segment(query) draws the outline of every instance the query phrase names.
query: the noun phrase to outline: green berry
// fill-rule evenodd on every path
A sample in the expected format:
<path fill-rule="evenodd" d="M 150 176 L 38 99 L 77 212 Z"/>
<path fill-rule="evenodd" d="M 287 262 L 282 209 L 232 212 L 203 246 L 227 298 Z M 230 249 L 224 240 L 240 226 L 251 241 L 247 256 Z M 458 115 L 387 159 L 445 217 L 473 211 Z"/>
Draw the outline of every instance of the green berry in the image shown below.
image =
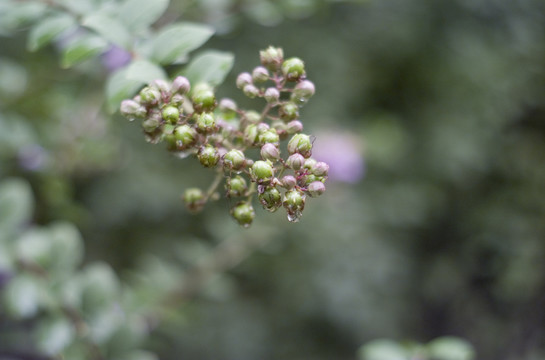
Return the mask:
<path fill-rule="evenodd" d="M 287 102 L 281 106 L 279 110 L 279 114 L 282 119 L 287 122 L 291 120 L 293 120 L 299 117 L 299 114 L 297 105 L 292 102 Z"/>
<path fill-rule="evenodd" d="M 265 50 L 260 51 L 260 60 L 263 66 L 267 68 L 272 71 L 276 71 L 280 69 L 284 56 L 282 48 L 275 48 L 270 46 Z"/>
<path fill-rule="evenodd" d="M 290 140 L 287 146 L 288 150 L 290 154 L 298 153 L 302 155 L 306 158 L 311 157 L 312 143 L 309 136 L 304 134 L 295 134 Z"/>
<path fill-rule="evenodd" d="M 276 211 L 282 204 L 282 197 L 280 192 L 277 188 L 273 187 L 267 187 L 263 192 L 258 195 L 258 199 L 265 209 L 271 212 Z"/>
<path fill-rule="evenodd" d="M 304 209 L 305 203 L 305 197 L 304 193 L 303 193 L 298 190 L 289 190 L 284 194 L 283 205 L 286 210 L 288 214 L 288 219 L 293 222 L 297 222 L 301 214 Z"/>
<path fill-rule="evenodd" d="M 247 186 L 246 180 L 242 177 L 237 175 L 237 176 L 230 178 L 227 183 L 227 192 L 228 196 L 232 197 L 236 197 L 243 196 L 245 193 L 248 187 Z"/>
<path fill-rule="evenodd" d="M 304 63 L 301 59 L 294 57 L 284 61 L 281 68 L 284 75 L 288 81 L 296 81 L 306 74 L 305 73 Z"/>
<path fill-rule="evenodd" d="M 148 120 L 143 121 L 142 126 L 145 132 L 150 133 L 155 131 L 160 125 L 159 121 L 153 118 L 146 119 Z"/>
<path fill-rule="evenodd" d="M 212 167 L 216 166 L 219 161 L 220 157 L 217 148 L 214 147 L 210 145 L 206 145 L 206 146 L 201 148 L 198 153 L 198 158 L 201 164 L 205 167 Z"/>
<path fill-rule="evenodd" d="M 178 147 L 182 148 L 186 148 L 194 144 L 196 140 L 197 134 L 193 128 L 188 125 L 182 125 L 174 128 L 174 135 L 177 142 Z"/>
<path fill-rule="evenodd" d="M 244 130 L 244 142 L 249 145 L 253 145 L 256 143 L 258 134 L 257 127 L 255 124 L 249 124 Z"/>
<path fill-rule="evenodd" d="M 189 210 L 195 212 L 199 211 L 203 208 L 204 204 L 204 195 L 201 189 L 197 188 L 189 188 L 184 191 L 183 199 L 186 205 Z"/>
<path fill-rule="evenodd" d="M 178 122 L 180 114 L 179 109 L 173 106 L 167 106 L 163 109 L 162 114 L 162 118 L 166 121 L 172 124 L 176 124 Z"/>
<path fill-rule="evenodd" d="M 213 132 L 216 130 L 216 124 L 215 119 L 213 113 L 207 112 L 203 112 L 198 116 L 196 121 L 197 131 L 201 133 L 206 134 Z"/>
<path fill-rule="evenodd" d="M 255 212 L 251 204 L 245 202 L 241 202 L 235 206 L 232 210 L 232 215 L 235 220 L 242 226 L 246 228 L 250 226 L 252 222 L 255 217 Z"/>
<path fill-rule="evenodd" d="M 253 99 L 259 95 L 259 89 L 255 86 L 253 84 L 249 84 L 244 86 L 243 91 L 246 96 Z"/>
<path fill-rule="evenodd" d="M 244 154 L 241 150 L 236 149 L 232 149 L 225 154 L 223 158 L 223 165 L 226 170 L 233 170 L 237 171 L 242 169 L 245 165 L 246 164 L 246 160 Z"/>
<path fill-rule="evenodd" d="M 216 105 L 216 101 L 214 93 L 211 87 L 205 84 L 199 84 L 194 90 L 192 98 L 193 105 L 196 112 L 212 111 Z"/>
<path fill-rule="evenodd" d="M 248 122 L 252 124 L 258 124 L 261 120 L 261 116 L 258 112 L 251 110 L 249 111 L 247 111 L 245 115 Z"/>
<path fill-rule="evenodd" d="M 120 111 L 122 115 L 126 117 L 131 121 L 135 120 L 137 118 L 141 118 L 145 117 L 146 113 L 147 113 L 146 108 L 139 103 L 133 100 L 123 100 L 120 107 Z"/>
<path fill-rule="evenodd" d="M 141 90 L 139 94 L 140 98 L 140 102 L 145 105 L 154 105 L 158 104 L 161 98 L 161 95 L 159 90 L 153 87 L 146 87 Z"/>
<path fill-rule="evenodd" d="M 258 134 L 258 138 L 257 139 L 259 144 L 265 144 L 269 143 L 274 144 L 278 144 L 280 139 L 279 140 L 279 135 L 275 129 L 269 129 L 267 130 L 262 132 Z"/>
<path fill-rule="evenodd" d="M 266 183 L 271 181 L 274 174 L 274 169 L 271 163 L 267 161 L 258 160 L 252 165 L 251 170 L 252 179 L 259 183 Z"/>

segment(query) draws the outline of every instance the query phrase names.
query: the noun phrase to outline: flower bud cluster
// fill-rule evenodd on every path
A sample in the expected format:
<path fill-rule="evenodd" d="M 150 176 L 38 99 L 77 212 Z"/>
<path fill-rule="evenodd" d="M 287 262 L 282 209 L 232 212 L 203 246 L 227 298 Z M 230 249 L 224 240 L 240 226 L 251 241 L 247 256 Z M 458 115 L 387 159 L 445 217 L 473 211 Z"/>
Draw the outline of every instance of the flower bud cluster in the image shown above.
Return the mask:
<path fill-rule="evenodd" d="M 158 80 L 142 89 L 133 99 L 124 100 L 121 105 L 121 113 L 130 120 L 140 119 L 146 139 L 152 143 L 165 142 L 168 150 L 181 157 L 194 155 L 204 167 L 216 169 L 217 175 L 216 179 L 208 190 L 193 188 L 187 189 L 182 197 L 190 211 L 200 211 L 209 199 L 213 199 L 220 184 L 224 179 L 225 196 L 236 200 L 230 214 L 241 225 L 248 228 L 256 215 L 252 203 L 252 198 L 255 194 L 263 208 L 271 213 L 283 207 L 290 222 L 299 221 L 308 197 L 317 197 L 325 192 L 325 184 L 328 174 L 328 165 L 312 158 L 312 137 L 303 133 L 303 125 L 299 118 L 299 111 L 315 93 L 314 84 L 306 78 L 304 63 L 300 58 L 284 59 L 283 49 L 271 47 L 260 52 L 261 65 L 256 67 L 252 71 L 239 74 L 235 84 L 248 98 L 264 98 L 264 109 L 260 112 L 240 109 L 232 99 L 222 99 L 217 102 L 213 88 L 205 84 L 196 84 L 193 88 L 187 78 L 179 76 L 170 83 Z M 249 158 L 249 153 L 258 153 L 258 159 Z M 283 140 L 286 144 L 286 148 L 279 146 Z"/>

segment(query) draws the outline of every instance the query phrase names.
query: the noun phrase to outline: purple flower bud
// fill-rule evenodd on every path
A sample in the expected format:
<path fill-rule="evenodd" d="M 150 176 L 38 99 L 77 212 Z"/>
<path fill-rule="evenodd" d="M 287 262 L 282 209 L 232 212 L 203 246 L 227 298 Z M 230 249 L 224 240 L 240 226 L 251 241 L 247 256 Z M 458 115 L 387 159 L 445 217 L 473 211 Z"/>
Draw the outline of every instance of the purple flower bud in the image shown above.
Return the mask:
<path fill-rule="evenodd" d="M 167 81 L 160 79 L 158 79 L 153 81 L 152 85 L 158 89 L 159 89 L 161 93 L 166 95 L 170 96 L 170 86 Z"/>
<path fill-rule="evenodd" d="M 262 66 L 257 66 L 252 72 L 252 77 L 253 81 L 258 83 L 267 81 L 269 78 L 269 73 L 267 69 L 266 68 Z"/>
<path fill-rule="evenodd" d="M 314 181 L 309 184 L 307 189 L 309 193 L 312 197 L 316 197 L 321 195 L 324 193 L 326 189 L 324 183 L 323 183 L 320 181 Z"/>
<path fill-rule="evenodd" d="M 278 147 L 271 143 L 267 143 L 262 146 L 260 151 L 261 157 L 265 160 L 269 160 L 271 161 L 278 160 L 280 156 L 280 153 Z"/>
<path fill-rule="evenodd" d="M 141 118 L 145 117 L 146 113 L 147 113 L 146 108 L 137 102 L 133 100 L 123 100 L 120 107 L 120 111 L 122 115 L 126 117 L 131 121 L 132 121 L 136 118 Z"/>
<path fill-rule="evenodd" d="M 307 99 L 313 96 L 315 92 L 315 87 L 313 83 L 311 81 L 307 80 L 303 80 L 303 81 L 298 82 L 293 91 L 293 93 L 296 97 L 301 98 Z"/>
<path fill-rule="evenodd" d="M 182 95 L 183 95 L 189 92 L 190 88 L 191 88 L 189 80 L 185 77 L 181 76 L 177 76 L 173 81 L 171 88 L 172 93 L 176 93 Z"/>
<path fill-rule="evenodd" d="M 269 130 L 270 128 L 270 126 L 266 123 L 260 123 L 258 124 L 257 125 L 257 129 L 258 133 L 262 133 Z"/>
<path fill-rule="evenodd" d="M 303 125 L 301 121 L 297 120 L 292 120 L 294 121 L 290 121 L 287 125 L 286 132 L 291 135 L 294 134 L 301 132 L 303 129 Z"/>
<path fill-rule="evenodd" d="M 270 88 L 267 88 L 264 94 L 264 97 L 267 102 L 272 103 L 273 103 L 277 102 L 280 96 L 280 94 L 279 90 L 273 87 L 268 87 Z"/>
<path fill-rule="evenodd" d="M 305 161 L 305 159 L 301 154 L 297 153 L 296 153 L 289 156 L 286 161 L 286 165 L 290 168 L 296 171 L 300 170 L 304 165 Z"/>
<path fill-rule="evenodd" d="M 294 188 L 297 182 L 295 177 L 291 175 L 285 175 L 281 180 L 282 185 L 285 189 L 290 190 Z"/>
<path fill-rule="evenodd" d="M 242 89 L 247 85 L 252 84 L 252 77 L 249 72 L 244 72 L 240 74 L 239 74 L 236 80 L 236 84 L 237 88 Z"/>
<path fill-rule="evenodd" d="M 328 176 L 329 166 L 327 163 L 323 162 L 318 162 L 312 166 L 311 169 L 310 169 L 313 174 L 317 176 Z"/>
<path fill-rule="evenodd" d="M 237 106 L 235 102 L 231 99 L 227 98 L 222 98 L 219 104 L 219 110 L 224 113 L 235 112 L 236 112 L 237 108 Z"/>

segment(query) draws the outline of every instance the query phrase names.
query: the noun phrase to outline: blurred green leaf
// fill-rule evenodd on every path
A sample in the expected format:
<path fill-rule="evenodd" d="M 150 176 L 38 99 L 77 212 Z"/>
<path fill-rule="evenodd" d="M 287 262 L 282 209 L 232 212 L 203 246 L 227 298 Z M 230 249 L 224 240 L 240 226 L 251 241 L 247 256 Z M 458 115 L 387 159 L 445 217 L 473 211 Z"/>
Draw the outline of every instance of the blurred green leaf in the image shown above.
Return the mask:
<path fill-rule="evenodd" d="M 166 27 L 160 31 L 156 37 L 152 41 L 152 59 L 161 64 L 171 64 L 185 59 L 189 52 L 201 46 L 214 34 L 214 30 L 210 27 L 202 24 L 186 23 L 180 23 Z"/>
<path fill-rule="evenodd" d="M 185 76 L 190 80 L 193 85 L 202 82 L 206 82 L 213 86 L 217 86 L 221 84 L 233 66 L 234 60 L 234 55 L 228 52 L 224 52 L 211 50 L 207 50 L 194 57 L 187 67 L 182 73 Z"/>
<path fill-rule="evenodd" d="M 131 353 L 127 356 L 122 359 L 124 360 L 158 360 L 158 358 L 156 355 L 146 351 L 137 351 Z"/>
<path fill-rule="evenodd" d="M 133 62 L 128 66 L 119 70 L 110 76 L 106 84 L 106 91 L 108 110 L 112 113 L 118 110 L 122 100 L 132 97 L 142 85 L 157 79 L 166 79 L 166 74 L 161 67 L 146 60 L 138 60 Z"/>
<path fill-rule="evenodd" d="M 435 339 L 427 344 L 428 354 L 435 360 L 471 360 L 475 358 L 475 354 L 473 348 L 470 343 L 462 339 L 455 337 L 446 336 Z"/>
<path fill-rule="evenodd" d="M 128 28 L 136 30 L 141 29 L 145 29 L 159 19 L 159 18 L 165 11 L 168 8 L 169 0 L 126 0 L 121 6 L 119 12 L 120 19 L 125 23 Z"/>
<path fill-rule="evenodd" d="M 109 340 L 122 325 L 125 320 L 125 316 L 123 309 L 117 304 L 111 304 L 109 307 L 101 309 L 93 314 L 93 316 L 89 318 L 88 324 L 91 337 L 95 343 L 102 344 Z"/>
<path fill-rule="evenodd" d="M 37 2 L 6 1 L 5 3 L 0 4 L 0 34 L 7 34 L 19 27 L 35 20 L 44 15 L 48 8 L 45 3 Z"/>
<path fill-rule="evenodd" d="M 378 339 L 370 342 L 364 345 L 359 349 L 358 354 L 360 360 L 408 360 L 408 355 L 405 349 L 400 345 L 394 341 L 388 340 Z"/>
<path fill-rule="evenodd" d="M 87 14 L 96 10 L 99 5 L 99 3 L 95 0 L 55 0 L 55 4 L 56 3 L 67 9 L 71 12 L 76 14 L 83 15 Z"/>
<path fill-rule="evenodd" d="M 71 28 L 75 27 L 76 23 L 73 17 L 65 13 L 61 13 L 51 17 L 48 17 L 35 24 L 30 31 L 27 43 L 27 49 L 30 51 L 35 51 L 50 43 L 53 40 L 64 32 Z"/>
<path fill-rule="evenodd" d="M 164 70 L 159 66 L 151 62 L 144 60 L 138 60 L 132 62 L 127 68 L 126 76 L 130 80 L 136 80 L 145 83 L 149 83 L 157 79 L 166 79 L 166 74 Z"/>
<path fill-rule="evenodd" d="M 25 91 L 27 84 L 27 72 L 25 68 L 19 64 L 6 58 L 0 58 L 0 103 L 5 101 L 18 98 Z"/>
<path fill-rule="evenodd" d="M 42 299 L 40 286 L 36 280 L 26 275 L 21 275 L 10 280 L 3 292 L 6 308 L 6 309 L 10 315 L 16 318 L 27 318 L 36 314 L 42 303 Z"/>
<path fill-rule="evenodd" d="M 95 263 L 88 266 L 82 275 L 82 306 L 85 312 L 92 313 L 97 313 L 108 307 L 118 294 L 119 290 L 119 283 L 115 273 L 110 266 L 104 263 Z"/>
<path fill-rule="evenodd" d="M 99 34 L 105 39 L 125 49 L 129 49 L 131 45 L 131 35 L 125 26 L 121 21 L 101 12 L 97 12 L 86 16 L 83 18 L 82 25 L 94 31 Z"/>
<path fill-rule="evenodd" d="M 72 224 L 65 222 L 59 222 L 50 226 L 48 230 L 50 240 L 52 244 L 52 251 L 53 265 L 59 272 L 64 274 L 69 273 L 75 269 L 83 259 L 83 240 L 77 228 Z"/>
<path fill-rule="evenodd" d="M 96 35 L 85 35 L 71 42 L 64 50 L 62 55 L 61 66 L 64 68 L 68 68 L 76 64 L 100 54 L 106 49 L 108 45 L 107 41 Z"/>
<path fill-rule="evenodd" d="M 17 179 L 9 179 L 0 183 L 0 230 L 5 231 L 12 231 L 23 226 L 26 223 L 30 221 L 32 214 L 34 205 L 32 192 L 29 185 L 25 181 Z"/>
<path fill-rule="evenodd" d="M 52 243 L 50 240 L 46 231 L 42 229 L 33 229 L 24 233 L 17 241 L 15 245 L 17 259 L 21 260 L 26 263 L 39 265 L 41 267 L 48 268 L 52 261 Z"/>
<path fill-rule="evenodd" d="M 60 317 L 45 319 L 39 322 L 39 326 L 36 332 L 36 343 L 39 350 L 45 354 L 52 356 L 58 355 L 73 341 L 74 335 L 74 330 L 72 325 L 66 318 L 58 316 Z"/>

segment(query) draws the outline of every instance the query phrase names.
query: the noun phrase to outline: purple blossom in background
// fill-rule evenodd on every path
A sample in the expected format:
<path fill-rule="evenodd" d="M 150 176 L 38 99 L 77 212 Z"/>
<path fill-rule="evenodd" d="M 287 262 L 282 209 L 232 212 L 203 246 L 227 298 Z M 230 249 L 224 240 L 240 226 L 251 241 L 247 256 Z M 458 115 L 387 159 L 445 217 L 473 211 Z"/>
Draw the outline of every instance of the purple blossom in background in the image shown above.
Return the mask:
<path fill-rule="evenodd" d="M 38 171 L 43 170 L 49 160 L 49 155 L 45 149 L 38 145 L 30 145 L 26 146 L 19 150 L 18 155 L 18 160 L 20 167 L 28 171 Z"/>
<path fill-rule="evenodd" d="M 329 133 L 320 133 L 316 134 L 316 140 L 313 145 L 313 158 L 325 162 L 329 164 L 329 180 L 350 183 L 356 183 L 363 178 L 365 171 L 365 167 L 363 153 L 363 145 L 361 140 L 357 137 L 347 133 L 327 132 Z"/>
<path fill-rule="evenodd" d="M 101 55 L 101 59 L 104 66 L 111 72 L 112 72 L 126 65 L 130 62 L 132 57 L 129 52 L 119 47 L 115 46 L 111 46 L 106 52 Z"/>

